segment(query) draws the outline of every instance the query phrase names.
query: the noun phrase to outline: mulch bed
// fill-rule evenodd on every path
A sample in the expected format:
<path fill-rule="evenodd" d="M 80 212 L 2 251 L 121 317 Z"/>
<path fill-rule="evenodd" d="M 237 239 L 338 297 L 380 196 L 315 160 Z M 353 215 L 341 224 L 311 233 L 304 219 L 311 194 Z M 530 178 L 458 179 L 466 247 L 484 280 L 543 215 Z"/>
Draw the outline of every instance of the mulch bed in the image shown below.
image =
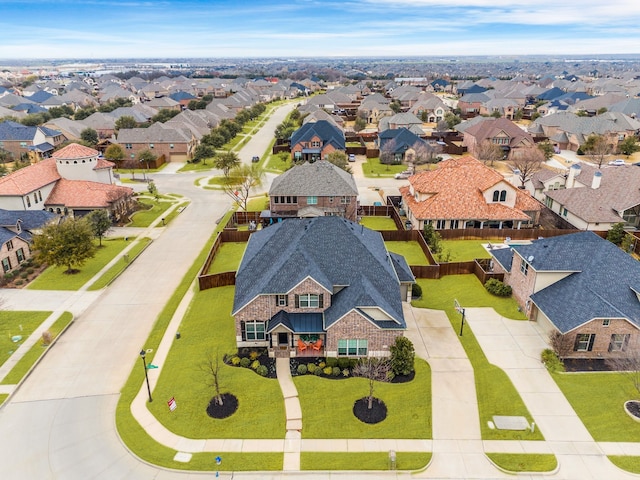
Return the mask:
<path fill-rule="evenodd" d="M 635 417 L 640 419 L 640 402 L 638 401 L 630 401 L 626 403 L 625 407 L 629 413 Z"/>
<path fill-rule="evenodd" d="M 390 383 L 406 383 L 412 381 L 415 377 L 415 371 L 414 371 L 407 375 L 397 375 L 392 379 Z"/>
<path fill-rule="evenodd" d="M 223 419 L 228 417 L 235 413 L 238 407 L 238 399 L 232 393 L 226 393 L 221 395 L 223 401 L 222 406 L 215 402 L 215 396 L 211 399 L 206 409 L 208 416 L 218 419 Z"/>
<path fill-rule="evenodd" d="M 564 359 L 563 363 L 567 372 L 578 372 L 601 371 L 613 371 L 607 363 L 605 359 Z"/>
<path fill-rule="evenodd" d="M 374 424 L 379 423 L 386 419 L 387 413 L 387 408 L 384 402 L 374 397 L 371 410 L 368 407 L 368 401 L 367 397 L 363 397 L 355 402 L 353 408 L 353 414 L 361 421 L 368 424 Z"/>

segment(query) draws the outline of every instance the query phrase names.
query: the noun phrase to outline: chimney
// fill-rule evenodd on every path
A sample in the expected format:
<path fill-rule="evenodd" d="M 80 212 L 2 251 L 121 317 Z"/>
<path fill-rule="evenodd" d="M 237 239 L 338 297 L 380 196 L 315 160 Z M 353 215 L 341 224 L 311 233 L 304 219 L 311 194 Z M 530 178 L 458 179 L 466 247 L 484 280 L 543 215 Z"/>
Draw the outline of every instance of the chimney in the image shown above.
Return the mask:
<path fill-rule="evenodd" d="M 568 177 L 566 181 L 565 186 L 567 188 L 573 188 L 575 185 L 575 178 L 580 174 L 581 170 L 581 166 L 577 163 L 571 166 L 569 170 Z"/>
<path fill-rule="evenodd" d="M 596 189 L 600 187 L 602 177 L 602 173 L 600 171 L 596 171 L 594 174 L 591 187 L 592 189 Z"/>
<path fill-rule="evenodd" d="M 520 181 L 520 177 L 521 171 L 518 169 L 514 169 L 512 178 L 511 183 L 516 186 L 519 186 L 521 182 Z"/>

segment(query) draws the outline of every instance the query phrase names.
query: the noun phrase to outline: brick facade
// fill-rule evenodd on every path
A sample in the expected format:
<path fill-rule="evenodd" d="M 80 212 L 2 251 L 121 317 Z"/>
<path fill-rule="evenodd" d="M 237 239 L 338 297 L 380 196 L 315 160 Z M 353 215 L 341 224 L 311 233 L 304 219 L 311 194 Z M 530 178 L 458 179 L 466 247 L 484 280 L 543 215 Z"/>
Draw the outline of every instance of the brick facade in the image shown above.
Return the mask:
<path fill-rule="evenodd" d="M 273 196 L 270 197 L 270 210 L 274 216 L 282 215 L 283 216 L 297 216 L 299 210 L 308 207 L 314 207 L 331 214 L 342 216 L 352 221 L 357 221 L 357 196 L 317 196 L 317 204 L 308 204 L 308 196 L 295 196 L 296 202 L 292 202 L 293 198 L 289 196 L 285 197 L 286 201 L 291 200 L 291 203 L 276 203 Z"/>
<path fill-rule="evenodd" d="M 608 320 L 608 325 L 601 319 L 594 319 L 567 334 L 571 345 L 571 351 L 566 358 L 597 358 L 610 357 L 616 353 L 624 355 L 624 352 L 637 351 L 640 346 L 640 333 L 637 327 L 626 320 L 622 319 L 614 319 Z M 623 352 L 617 351 L 610 353 L 609 348 L 613 334 L 630 335 L 626 347 Z M 581 334 L 594 334 L 591 350 L 575 350 L 576 337 Z"/>
<path fill-rule="evenodd" d="M 390 356 L 390 346 L 394 344 L 395 338 L 403 335 L 403 329 L 399 328 L 398 330 L 381 329 L 372 323 L 357 312 L 352 311 L 333 325 L 327 330 L 326 343 L 326 352 L 327 356 L 337 356 L 338 344 L 338 340 L 360 339 L 364 339 L 368 340 L 368 350 L 369 356 Z"/>
<path fill-rule="evenodd" d="M 158 142 L 152 143 L 145 142 L 141 143 L 123 143 L 120 145 L 124 151 L 125 157 L 123 161 L 132 160 L 137 160 L 139 153 L 145 150 L 149 150 L 159 158 L 163 156 L 169 163 L 172 159 L 181 160 L 185 160 L 192 157 L 192 145 L 184 142 L 168 143 L 162 143 Z M 150 168 L 154 168 L 153 164 L 149 164 Z M 146 167 L 143 163 L 140 168 Z"/>
<path fill-rule="evenodd" d="M 0 275 L 4 276 L 7 272 L 11 272 L 20 267 L 21 263 L 32 257 L 28 242 L 17 236 L 1 245 L 0 250 L 0 260 L 4 261 L 0 266 Z M 8 260 L 9 269 L 5 272 L 4 263 Z M 22 253 L 20 261 L 18 252 L 20 249 Z"/>

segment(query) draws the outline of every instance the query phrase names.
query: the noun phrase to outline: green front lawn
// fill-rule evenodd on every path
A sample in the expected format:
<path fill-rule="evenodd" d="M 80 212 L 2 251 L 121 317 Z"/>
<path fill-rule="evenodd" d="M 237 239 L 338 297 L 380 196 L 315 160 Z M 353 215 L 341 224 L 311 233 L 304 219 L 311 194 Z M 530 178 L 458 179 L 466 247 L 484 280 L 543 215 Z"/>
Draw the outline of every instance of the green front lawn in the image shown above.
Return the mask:
<path fill-rule="evenodd" d="M 184 166 L 179 169 L 178 172 L 183 173 L 181 172 L 202 171 L 210 170 L 214 169 L 213 162 L 213 158 L 209 158 L 204 161 L 196 162 L 188 162 L 184 164 Z"/>
<path fill-rule="evenodd" d="M 503 469 L 510 472 L 550 472 L 556 469 L 558 465 L 555 455 L 551 454 L 518 454 L 496 453 L 487 453 L 486 455 L 490 460 Z"/>
<path fill-rule="evenodd" d="M 627 400 L 638 399 L 639 395 L 629 377 L 623 373 L 601 372 L 603 373 L 552 374 L 555 381 L 594 439 L 599 442 L 640 442 L 640 424 L 629 417 L 624 410 L 624 404 Z"/>
<path fill-rule="evenodd" d="M 25 288 L 37 290 L 77 290 L 90 280 L 94 276 L 130 243 L 121 238 L 102 239 L 102 248 L 97 249 L 95 257 L 89 260 L 81 267 L 79 267 L 80 272 L 73 274 L 66 274 L 67 267 L 58 267 L 50 266 L 31 283 Z"/>
<path fill-rule="evenodd" d="M 462 337 L 459 338 L 474 369 L 477 398 L 483 439 L 492 440 L 500 439 L 511 440 L 543 440 L 542 434 L 537 429 L 534 433 L 528 432 L 489 429 L 487 422 L 495 415 L 505 415 L 524 416 L 530 424 L 533 420 L 521 397 L 504 371 L 488 361 L 469 326 L 465 325 Z M 445 276 L 438 280 L 420 279 L 418 281 L 424 293 L 422 299 L 411 302 L 415 307 L 445 310 L 455 332 L 460 332 L 461 315 L 455 311 L 453 303 L 456 298 L 463 307 L 493 307 L 500 315 L 510 318 L 526 320 L 525 316 L 517 310 L 517 303 L 511 298 L 499 298 L 488 293 L 475 276 L 470 274 Z"/>
<path fill-rule="evenodd" d="M 354 470 L 390 470 L 389 452 L 360 452 L 356 453 L 344 452 L 301 452 L 301 470 L 311 470 L 322 471 L 337 470 L 341 471 Z M 396 452 L 396 470 L 418 470 L 424 468 L 431 460 L 432 452 Z"/>
<path fill-rule="evenodd" d="M 429 265 L 429 262 L 417 241 L 386 241 L 385 245 L 388 251 L 398 254 L 403 255 L 408 265 Z"/>
<path fill-rule="evenodd" d="M 30 311 L 0 311 L 0 366 L 4 364 L 11 355 L 33 332 L 52 312 Z M 21 340 L 14 343 L 11 339 L 15 336 L 22 336 Z"/>
<path fill-rule="evenodd" d="M 387 165 L 381 164 L 379 158 L 368 158 L 362 166 L 364 175 L 367 177 L 393 177 L 397 173 L 403 172 L 407 169 L 407 165 L 403 164 L 397 165 Z"/>
<path fill-rule="evenodd" d="M 47 350 L 51 346 L 43 344 L 42 340 L 39 340 L 27 351 L 0 383 L 8 385 L 13 385 L 18 384 L 38 360 Z M 73 319 L 73 315 L 69 312 L 64 312 L 54 323 L 48 330 L 50 332 L 52 341 L 56 339 L 62 330 L 68 326 Z M 30 312 L 15 312 L 18 313 L 32 313 Z"/>
<path fill-rule="evenodd" d="M 502 241 L 499 239 L 492 240 L 442 240 L 443 253 L 451 253 L 450 262 L 463 262 L 483 258 L 491 258 L 491 255 L 486 251 L 482 245 L 489 242 Z"/>
<path fill-rule="evenodd" d="M 293 378 L 297 389 L 302 410 L 303 425 L 302 438 L 388 438 L 411 439 L 430 439 L 432 434 L 431 411 L 431 375 L 429 365 L 423 360 L 417 358 L 415 362 L 416 374 L 414 380 L 406 383 L 375 382 L 374 396 L 383 400 L 388 408 L 387 418 L 380 423 L 371 425 L 363 423 L 354 416 L 352 409 L 355 401 L 368 395 L 368 382 L 365 378 L 328 379 L 310 375 L 297 376 Z"/>
<path fill-rule="evenodd" d="M 146 198 L 142 198 L 137 201 L 142 204 L 145 208 L 144 210 L 140 210 L 134 213 L 131 217 L 131 222 L 126 226 L 135 227 L 147 227 L 160 216 L 164 214 L 164 212 L 176 202 L 175 200 L 167 201 L 158 201 Z M 159 224 L 157 225 L 161 226 L 163 225 Z"/>
<path fill-rule="evenodd" d="M 392 219 L 388 217 L 376 216 L 365 216 L 367 217 L 362 217 L 360 223 L 366 227 L 370 229 L 378 231 L 387 230 L 391 230 L 396 231 L 397 229 L 395 223 Z"/>
<path fill-rule="evenodd" d="M 252 198 L 248 200 L 247 207 L 247 212 L 260 212 L 264 210 L 269 209 L 269 197 L 265 195 L 266 196 L 261 196 Z"/>
<path fill-rule="evenodd" d="M 277 380 L 260 377 L 252 370 L 220 364 L 220 381 L 222 390 L 233 394 L 238 398 L 239 408 L 232 416 L 221 420 L 210 418 L 205 411 L 215 391 L 207 385 L 208 377 L 200 368 L 207 359 L 208 353 L 221 358 L 223 354 L 235 352 L 236 347 L 234 319 L 231 315 L 234 287 L 222 287 L 198 292 L 180 326 L 181 339 L 174 341 L 153 396 L 160 400 L 149 405 L 149 409 L 162 424 L 176 434 L 190 438 L 285 438 L 285 424 L 284 400 Z M 179 407 L 170 413 L 165 402 L 174 396 Z"/>
<path fill-rule="evenodd" d="M 609 460 L 615 465 L 623 470 L 625 470 L 636 474 L 640 474 L 640 457 L 634 456 L 608 456 Z"/>
<path fill-rule="evenodd" d="M 226 272 L 237 271 L 238 268 L 247 244 L 246 242 L 223 242 L 221 245 L 207 273 L 210 274 Z"/>

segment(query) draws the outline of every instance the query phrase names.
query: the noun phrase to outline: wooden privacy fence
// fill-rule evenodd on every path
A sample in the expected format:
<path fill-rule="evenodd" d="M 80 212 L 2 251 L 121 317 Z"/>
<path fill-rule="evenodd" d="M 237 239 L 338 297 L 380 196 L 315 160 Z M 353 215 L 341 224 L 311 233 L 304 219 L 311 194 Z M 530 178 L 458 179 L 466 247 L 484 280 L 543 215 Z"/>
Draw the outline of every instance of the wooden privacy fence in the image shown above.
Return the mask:
<path fill-rule="evenodd" d="M 224 286 L 235 285 L 235 278 L 236 272 L 225 272 L 213 274 L 208 273 L 213 262 L 223 242 L 247 242 L 252 232 L 247 231 L 223 230 L 216 238 L 208 255 L 198 276 L 199 289 L 202 290 Z"/>

